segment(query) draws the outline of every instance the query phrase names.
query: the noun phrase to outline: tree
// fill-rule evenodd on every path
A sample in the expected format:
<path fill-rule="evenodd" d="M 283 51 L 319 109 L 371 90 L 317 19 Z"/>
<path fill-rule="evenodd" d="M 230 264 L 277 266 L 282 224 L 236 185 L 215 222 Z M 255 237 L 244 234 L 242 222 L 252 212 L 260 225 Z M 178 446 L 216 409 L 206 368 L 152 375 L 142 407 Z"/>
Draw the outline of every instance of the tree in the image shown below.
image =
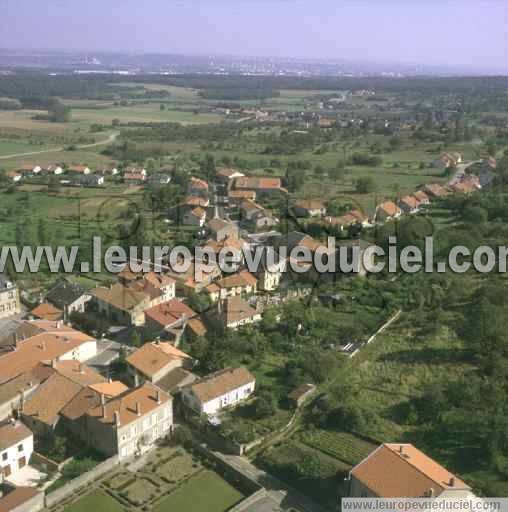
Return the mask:
<path fill-rule="evenodd" d="M 374 192 L 376 188 L 375 182 L 372 177 L 371 177 L 365 176 L 367 177 L 362 177 L 357 180 L 356 179 L 355 188 L 358 193 L 365 194 Z"/>
<path fill-rule="evenodd" d="M 314 453 L 306 453 L 303 457 L 301 461 L 297 463 L 296 468 L 297 474 L 302 478 L 314 479 L 319 477 L 321 474 L 321 462 L 318 455 Z"/>
<path fill-rule="evenodd" d="M 254 409 L 256 418 L 259 419 L 268 417 L 272 416 L 275 412 L 277 407 L 276 399 L 272 392 L 266 388 L 259 391 L 258 396 L 255 403 Z"/>

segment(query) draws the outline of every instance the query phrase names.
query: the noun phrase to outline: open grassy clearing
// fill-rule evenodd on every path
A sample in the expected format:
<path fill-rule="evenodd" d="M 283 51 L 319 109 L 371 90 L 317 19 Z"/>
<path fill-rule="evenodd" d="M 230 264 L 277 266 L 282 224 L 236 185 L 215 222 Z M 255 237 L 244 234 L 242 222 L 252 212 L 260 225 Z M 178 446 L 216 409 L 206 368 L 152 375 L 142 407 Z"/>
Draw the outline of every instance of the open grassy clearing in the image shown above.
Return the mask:
<path fill-rule="evenodd" d="M 245 497 L 215 473 L 210 471 L 203 471 L 183 484 L 175 491 L 155 505 L 153 509 L 154 512 L 180 511 L 197 512 L 224 512 L 242 500 Z"/>
<path fill-rule="evenodd" d="M 88 495 L 65 508 L 63 512 L 88 512 L 92 510 L 103 512 L 122 512 L 124 509 L 115 499 L 100 490 Z"/>

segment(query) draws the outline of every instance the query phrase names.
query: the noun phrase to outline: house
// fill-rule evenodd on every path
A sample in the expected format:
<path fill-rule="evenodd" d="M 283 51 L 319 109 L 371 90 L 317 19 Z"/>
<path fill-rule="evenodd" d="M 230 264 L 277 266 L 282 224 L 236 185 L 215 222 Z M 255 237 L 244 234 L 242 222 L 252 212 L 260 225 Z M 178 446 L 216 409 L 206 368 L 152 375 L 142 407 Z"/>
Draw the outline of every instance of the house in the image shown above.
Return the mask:
<path fill-rule="evenodd" d="M 0 475 L 7 479 L 15 474 L 29 464 L 33 452 L 34 444 L 33 433 L 29 428 L 19 421 L 11 418 L 0 423 Z"/>
<path fill-rule="evenodd" d="M 292 404 L 296 407 L 300 407 L 312 394 L 314 394 L 317 388 L 314 384 L 307 383 L 299 386 L 289 393 L 288 398 L 291 404 Z"/>
<path fill-rule="evenodd" d="M 386 201 L 379 205 L 376 209 L 375 216 L 376 222 L 383 222 L 395 219 L 402 215 L 402 210 L 394 202 L 390 201 Z"/>
<path fill-rule="evenodd" d="M 143 291 L 134 290 L 119 283 L 108 287 L 97 287 L 91 291 L 94 300 L 98 307 L 98 312 L 113 322 L 117 322 L 123 325 L 142 326 L 145 322 L 145 309 L 149 308 L 151 304 L 151 296 Z"/>
<path fill-rule="evenodd" d="M 428 195 L 423 191 L 418 191 L 413 194 L 413 195 L 416 199 L 418 202 L 418 206 L 424 206 L 430 204 L 430 199 Z"/>
<path fill-rule="evenodd" d="M 248 249 L 249 245 L 244 239 L 235 239 L 227 238 L 223 240 L 219 241 L 211 239 L 205 242 L 203 245 L 207 250 L 211 250 L 215 253 L 217 261 L 221 262 L 222 259 L 231 264 L 241 265 L 244 261 L 244 252 Z"/>
<path fill-rule="evenodd" d="M 261 313 L 247 303 L 239 296 L 230 296 L 223 303 L 219 302 L 220 313 L 225 327 L 231 329 L 236 329 L 241 326 L 250 325 L 255 323 L 261 321 Z"/>
<path fill-rule="evenodd" d="M 28 165 L 23 165 L 17 169 L 18 174 L 22 175 L 24 177 L 37 176 L 41 173 L 42 169 L 39 165 L 35 165 L 27 164 Z"/>
<path fill-rule="evenodd" d="M 199 380 L 193 384 L 182 389 L 182 398 L 185 405 L 200 414 L 211 416 L 215 415 L 225 408 L 234 406 L 246 400 L 254 393 L 256 381 L 255 377 L 244 367 L 237 368 L 227 368 L 209 375 Z"/>
<path fill-rule="evenodd" d="M 279 224 L 279 220 L 266 210 L 262 208 L 262 210 L 255 211 L 251 217 L 250 222 L 251 226 L 256 230 L 271 228 Z"/>
<path fill-rule="evenodd" d="M 30 311 L 30 316 L 36 319 L 55 321 L 63 319 L 63 311 L 46 302 L 40 304 Z"/>
<path fill-rule="evenodd" d="M 191 177 L 188 186 L 188 194 L 192 196 L 196 196 L 207 197 L 209 190 L 209 183 L 204 180 L 195 177 Z"/>
<path fill-rule="evenodd" d="M 443 198 L 447 196 L 451 193 L 448 189 L 438 184 L 428 184 L 423 187 L 422 191 L 431 199 L 438 199 Z"/>
<path fill-rule="evenodd" d="M 0 483 L 0 512 L 38 512 L 44 508 L 45 504 L 45 496 L 44 492 L 32 487 L 10 485 L 4 482 L 5 483 Z"/>
<path fill-rule="evenodd" d="M 65 321 L 68 321 L 73 313 L 81 313 L 85 312 L 86 304 L 92 299 L 92 295 L 83 287 L 79 284 L 64 278 L 59 280 L 57 284 L 47 293 L 45 298 L 47 302 L 63 312 Z"/>
<path fill-rule="evenodd" d="M 193 365 L 193 359 L 188 355 L 169 343 L 156 341 L 157 342 L 146 343 L 140 348 L 136 350 L 127 357 L 128 372 L 134 381 L 135 386 L 147 381 L 156 383 L 166 376 L 170 372 L 177 368 L 192 369 Z"/>
<path fill-rule="evenodd" d="M 234 207 L 238 207 L 244 200 L 248 200 L 254 202 L 256 199 L 256 192 L 252 190 L 230 190 L 228 193 L 228 201 L 230 206 Z"/>
<path fill-rule="evenodd" d="M 120 461 L 137 454 L 141 454 L 153 447 L 157 441 L 171 435 L 173 423 L 173 404 L 172 397 L 153 384 L 145 382 L 142 386 L 126 392 L 109 401 L 94 408 L 86 413 L 87 439 L 88 444 L 108 456 L 119 455 Z"/>
<path fill-rule="evenodd" d="M 453 152 L 455 153 L 444 153 L 437 159 L 432 162 L 432 167 L 444 170 L 450 168 L 455 167 L 462 162 L 462 157 L 460 153 Z"/>
<path fill-rule="evenodd" d="M 87 441 L 87 434 L 86 413 L 92 409 L 128 391 L 130 389 L 119 381 L 114 381 L 110 380 L 106 382 L 93 383 L 81 388 L 81 390 L 69 400 L 59 413 L 60 420 L 65 428 L 84 441 Z"/>
<path fill-rule="evenodd" d="M 188 226 L 192 226 L 203 227 L 206 222 L 206 212 L 202 207 L 197 207 L 183 214 L 183 225 Z"/>
<path fill-rule="evenodd" d="M 244 177 L 245 175 L 239 171 L 235 169 L 227 167 L 223 167 L 216 170 L 217 181 L 227 186 L 229 186 L 233 181 L 236 178 Z"/>
<path fill-rule="evenodd" d="M 226 221 L 221 219 L 211 219 L 206 225 L 207 230 L 213 238 L 217 241 L 222 241 L 226 239 L 239 239 L 239 229 L 236 225 L 231 222 Z"/>
<path fill-rule="evenodd" d="M 62 167 L 58 165 L 50 165 L 45 169 L 46 174 L 59 175 L 63 174 L 64 171 Z"/>
<path fill-rule="evenodd" d="M 266 251 L 263 251 L 262 257 L 256 271 L 253 273 L 258 280 L 258 288 L 263 291 L 268 292 L 275 291 L 279 286 L 286 268 L 286 260 L 281 260 L 273 248 L 268 247 Z"/>
<path fill-rule="evenodd" d="M 320 118 L 317 124 L 318 127 L 324 129 L 328 129 L 333 127 L 336 125 L 336 121 L 334 119 Z"/>
<path fill-rule="evenodd" d="M 169 276 L 158 272 L 151 272 L 144 274 L 138 274 L 138 279 L 132 280 L 126 284 L 129 289 L 147 294 L 150 298 L 150 303 L 149 307 L 153 307 L 165 302 L 169 301 L 175 297 L 176 293 L 176 281 Z"/>
<path fill-rule="evenodd" d="M 19 412 L 24 422 L 30 426 L 33 431 L 42 435 L 49 434 L 55 429 L 61 418 L 61 413 L 67 404 L 86 387 L 92 384 L 104 383 L 106 379 L 92 369 L 77 361 L 59 361 L 55 359 L 45 365 L 49 376 L 27 399 L 22 401 Z"/>
<path fill-rule="evenodd" d="M 84 165 L 71 165 L 67 168 L 66 172 L 78 175 L 86 175 L 91 174 L 91 170 L 88 166 Z"/>
<path fill-rule="evenodd" d="M 21 309 L 18 289 L 15 283 L 9 279 L 3 274 L 0 273 L 0 319 L 6 318 L 20 313 Z"/>
<path fill-rule="evenodd" d="M 184 303 L 177 299 L 173 299 L 145 310 L 145 315 L 146 327 L 156 332 L 177 326 L 182 326 L 191 318 L 195 317 L 196 313 Z"/>
<path fill-rule="evenodd" d="M 350 497 L 372 497 L 389 498 L 393 497 L 420 498 L 428 497 L 455 498 L 461 498 L 472 497 L 471 488 L 465 483 L 411 444 L 398 444 L 394 443 L 381 445 L 350 471 L 348 479 Z"/>
<path fill-rule="evenodd" d="M 17 344 L 16 350 L 0 354 L 0 386 L 9 381 L 36 368 L 41 362 L 54 360 L 63 361 L 71 360 L 84 362 L 93 357 L 97 354 L 97 341 L 88 335 L 57 322 L 40 321 L 32 323 L 36 326 L 41 326 L 36 334 L 25 339 Z"/>
<path fill-rule="evenodd" d="M 325 216 L 327 211 L 325 205 L 322 201 L 316 200 L 301 200 L 297 201 L 293 207 L 293 211 L 296 217 L 320 217 Z"/>
<path fill-rule="evenodd" d="M 113 164 L 111 165 L 103 168 L 99 171 L 98 172 L 103 175 L 106 176 L 116 176 L 119 172 L 118 168 L 114 165 Z"/>
<path fill-rule="evenodd" d="M 145 169 L 128 168 L 124 171 L 123 178 L 123 182 L 129 186 L 134 186 L 143 185 L 147 178 L 147 173 Z"/>
<path fill-rule="evenodd" d="M 195 374 L 183 368 L 175 368 L 157 382 L 157 386 L 164 391 L 174 396 L 180 393 L 181 389 L 195 382 L 198 378 Z"/>
<path fill-rule="evenodd" d="M 157 174 L 150 175 L 148 178 L 148 182 L 149 184 L 159 186 L 166 185 L 170 183 L 172 178 L 169 174 L 159 173 L 155 173 Z"/>
<path fill-rule="evenodd" d="M 272 195 L 275 193 L 287 193 L 287 190 L 282 187 L 281 178 L 263 177 L 238 177 L 233 180 L 233 188 L 236 190 L 251 190 L 255 191 L 257 195 Z"/>
<path fill-rule="evenodd" d="M 415 196 L 408 195 L 403 197 L 398 201 L 398 205 L 404 214 L 412 214 L 417 212 L 419 208 L 419 203 Z"/>
<path fill-rule="evenodd" d="M 226 299 L 229 297 L 248 295 L 255 293 L 257 289 L 257 280 L 251 273 L 246 270 L 243 270 L 237 273 L 229 275 L 215 282 L 211 286 L 215 285 L 218 289 L 218 299 Z"/>
<path fill-rule="evenodd" d="M 264 208 L 260 205 L 249 199 L 244 199 L 240 204 L 240 211 L 242 220 L 251 221 L 256 214 L 256 213 L 264 211 Z"/>
<path fill-rule="evenodd" d="M 99 187 L 104 185 L 105 180 L 103 176 L 96 174 L 85 174 L 79 175 L 75 178 L 75 184 L 84 187 Z"/>
<path fill-rule="evenodd" d="M 23 177 L 23 175 L 15 171 L 9 171 L 5 173 L 5 177 L 6 176 L 12 180 L 15 183 L 19 182 Z"/>
<path fill-rule="evenodd" d="M 219 262 L 205 262 L 193 259 L 187 271 L 183 272 L 176 272 L 172 270 L 167 273 L 176 281 L 176 286 L 178 291 L 187 296 L 194 293 L 198 293 L 202 290 L 214 280 L 219 279 L 222 275 L 222 271 L 218 263 Z"/>

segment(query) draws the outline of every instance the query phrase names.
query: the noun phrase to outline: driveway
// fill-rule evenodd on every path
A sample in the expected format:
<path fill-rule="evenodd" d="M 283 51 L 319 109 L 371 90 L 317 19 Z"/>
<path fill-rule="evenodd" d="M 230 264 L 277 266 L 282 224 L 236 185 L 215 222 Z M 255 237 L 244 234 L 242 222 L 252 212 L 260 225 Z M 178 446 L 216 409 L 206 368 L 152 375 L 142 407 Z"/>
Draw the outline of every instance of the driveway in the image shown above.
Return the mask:
<path fill-rule="evenodd" d="M 36 487 L 42 479 L 46 478 L 46 474 L 39 471 L 35 468 L 29 465 L 23 468 L 7 478 L 8 481 L 16 486 L 27 487 Z"/>

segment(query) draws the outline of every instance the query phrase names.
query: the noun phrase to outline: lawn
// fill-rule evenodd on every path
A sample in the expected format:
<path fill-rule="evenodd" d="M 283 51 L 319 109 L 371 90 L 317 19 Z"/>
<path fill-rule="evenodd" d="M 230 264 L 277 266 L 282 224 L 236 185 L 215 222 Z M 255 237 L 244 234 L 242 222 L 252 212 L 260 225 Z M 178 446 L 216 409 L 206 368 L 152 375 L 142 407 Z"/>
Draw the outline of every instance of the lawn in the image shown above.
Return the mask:
<path fill-rule="evenodd" d="M 153 512 L 183 511 L 190 512 L 224 512 L 242 500 L 245 497 L 214 472 L 208 471 L 203 471 L 183 484 L 178 489 L 168 496 L 162 499 L 158 504 L 153 507 Z"/>
<path fill-rule="evenodd" d="M 88 495 L 65 508 L 63 512 L 87 512 L 91 511 L 104 512 L 122 512 L 124 510 L 116 500 L 108 495 L 100 491 L 97 491 Z"/>

